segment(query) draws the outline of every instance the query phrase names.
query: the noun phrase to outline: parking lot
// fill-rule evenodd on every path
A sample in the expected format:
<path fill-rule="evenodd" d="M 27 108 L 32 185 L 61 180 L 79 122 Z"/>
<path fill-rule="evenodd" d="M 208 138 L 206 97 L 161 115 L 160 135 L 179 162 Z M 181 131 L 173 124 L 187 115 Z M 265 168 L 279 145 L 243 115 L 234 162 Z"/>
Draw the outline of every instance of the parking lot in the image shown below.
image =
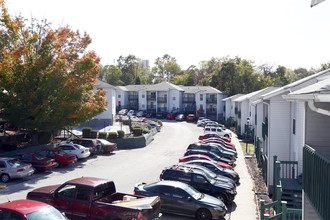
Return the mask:
<path fill-rule="evenodd" d="M 52 172 L 35 174 L 30 177 L 20 180 L 15 180 L 8 183 L 6 188 L 0 189 L 0 202 L 25 198 L 27 193 L 33 189 L 38 187 L 56 184 L 60 184 L 68 180 L 83 176 L 91 176 L 110 179 L 114 181 L 118 192 L 133 193 L 134 184 L 142 182 L 151 183 L 159 180 L 159 176 L 163 168 L 177 163 L 179 158 L 183 155 L 188 145 L 193 142 L 198 141 L 198 136 L 202 133 L 203 129 L 195 124 L 185 122 L 165 121 L 162 130 L 156 135 L 154 140 L 147 146 L 143 148 L 128 150 L 120 150 L 111 155 L 103 155 L 86 159 L 80 160 L 75 164 L 58 168 Z M 238 193 L 232 208 L 225 219 L 241 219 L 243 214 L 245 219 L 256 219 L 255 208 L 252 181 L 247 171 L 241 149 L 237 148 L 239 156 L 235 169 L 240 175 L 242 184 L 236 188 Z M 172 219 L 190 219 L 192 218 L 181 217 L 170 215 L 164 215 L 163 219 L 167 220 Z M 234 144 L 239 144 L 237 139 L 233 138 Z"/>

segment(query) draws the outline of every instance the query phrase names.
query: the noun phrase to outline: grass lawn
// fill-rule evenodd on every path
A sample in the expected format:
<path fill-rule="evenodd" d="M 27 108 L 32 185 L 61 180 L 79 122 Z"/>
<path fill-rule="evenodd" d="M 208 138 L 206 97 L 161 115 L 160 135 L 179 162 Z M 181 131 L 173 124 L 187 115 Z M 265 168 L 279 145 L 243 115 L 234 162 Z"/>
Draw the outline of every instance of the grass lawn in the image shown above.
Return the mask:
<path fill-rule="evenodd" d="M 242 141 L 240 143 L 242 148 L 245 153 L 246 153 L 246 148 L 247 150 L 247 154 L 254 154 L 254 144 L 252 143 L 248 143 L 247 147 L 246 144 L 246 142 Z"/>

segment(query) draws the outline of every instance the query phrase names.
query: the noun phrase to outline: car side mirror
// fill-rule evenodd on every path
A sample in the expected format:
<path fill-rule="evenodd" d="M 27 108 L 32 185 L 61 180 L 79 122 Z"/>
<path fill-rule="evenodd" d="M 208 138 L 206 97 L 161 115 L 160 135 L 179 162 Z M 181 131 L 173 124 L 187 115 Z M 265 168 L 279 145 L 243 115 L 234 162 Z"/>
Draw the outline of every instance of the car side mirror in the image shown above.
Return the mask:
<path fill-rule="evenodd" d="M 188 202 L 189 201 L 192 201 L 192 197 L 187 197 Z"/>

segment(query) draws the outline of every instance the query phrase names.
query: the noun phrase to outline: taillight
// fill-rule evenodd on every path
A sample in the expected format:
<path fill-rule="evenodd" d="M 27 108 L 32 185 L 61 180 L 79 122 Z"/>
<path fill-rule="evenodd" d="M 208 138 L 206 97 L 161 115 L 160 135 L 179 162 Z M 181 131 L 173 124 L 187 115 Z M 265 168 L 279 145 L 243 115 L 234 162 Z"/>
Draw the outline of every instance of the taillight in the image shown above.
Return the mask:
<path fill-rule="evenodd" d="M 25 170 L 23 169 L 18 169 L 17 172 L 23 172 Z"/>
<path fill-rule="evenodd" d="M 162 170 L 162 175 L 164 172 L 164 170 Z"/>
<path fill-rule="evenodd" d="M 83 151 L 80 153 L 83 154 L 85 152 Z"/>

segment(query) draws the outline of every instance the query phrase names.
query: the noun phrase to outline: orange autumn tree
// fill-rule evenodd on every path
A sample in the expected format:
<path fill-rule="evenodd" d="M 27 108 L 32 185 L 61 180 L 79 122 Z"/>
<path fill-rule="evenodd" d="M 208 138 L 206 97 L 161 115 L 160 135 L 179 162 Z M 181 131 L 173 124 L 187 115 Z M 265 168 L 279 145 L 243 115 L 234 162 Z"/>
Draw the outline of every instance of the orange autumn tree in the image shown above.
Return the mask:
<path fill-rule="evenodd" d="M 72 31 L 69 27 L 60 28 L 55 30 L 45 21 L 32 20 L 31 25 L 26 25 L 25 20 L 21 17 L 12 18 L 5 7 L 4 0 L 0 0 L 1 14 L 0 29 L 0 110 L 2 117 L 12 125 L 34 131 L 51 131 L 60 129 L 66 126 L 74 126 L 89 119 L 106 110 L 107 102 L 105 96 L 105 91 L 100 90 L 93 92 L 99 68 L 99 59 L 94 52 L 85 50 L 91 42 L 91 38 L 87 34 L 81 35 L 77 32 Z"/>

